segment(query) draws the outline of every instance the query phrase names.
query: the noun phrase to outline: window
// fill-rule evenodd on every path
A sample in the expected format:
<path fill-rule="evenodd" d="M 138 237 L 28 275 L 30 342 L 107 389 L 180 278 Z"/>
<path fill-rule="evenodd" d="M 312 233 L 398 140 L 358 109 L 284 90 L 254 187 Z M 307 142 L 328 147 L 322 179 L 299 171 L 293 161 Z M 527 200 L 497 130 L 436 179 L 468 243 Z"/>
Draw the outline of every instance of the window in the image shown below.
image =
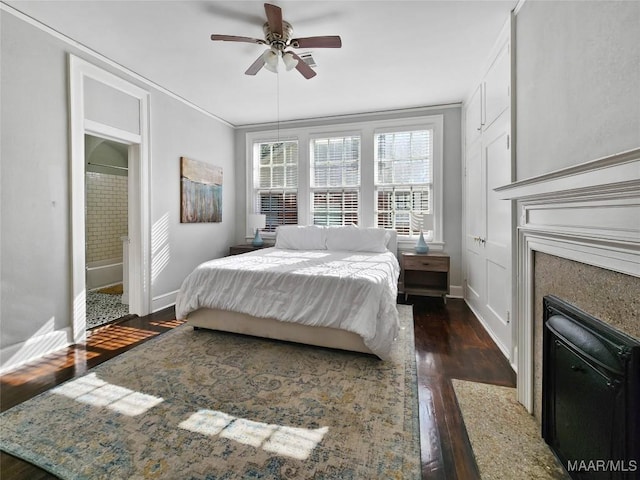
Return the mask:
<path fill-rule="evenodd" d="M 395 131 L 375 134 L 374 138 L 376 214 L 376 226 L 383 228 L 395 229 L 400 235 L 411 235 L 419 232 L 421 226 L 411 222 L 412 214 L 420 214 L 432 213 L 432 150 L 432 130 L 417 130 L 413 131 Z"/>
<path fill-rule="evenodd" d="M 311 144 L 311 215 L 313 224 L 328 226 L 358 224 L 359 220 L 360 180 L 360 156 L 361 148 L 359 136 L 346 136 L 344 137 L 322 138 L 312 139 Z"/>
<path fill-rule="evenodd" d="M 293 224 L 298 224 L 298 141 L 283 141 L 277 142 L 254 143 L 254 176 L 253 174 L 255 211 L 266 215 L 266 232 L 274 232 L 278 225 Z"/>
<path fill-rule="evenodd" d="M 365 227 L 380 227 L 397 230 L 402 248 L 414 244 L 420 225 L 411 225 L 411 220 L 421 220 L 423 214 L 432 214 L 434 223 L 433 233 L 425 238 L 432 244 L 442 244 L 443 174 L 443 149 L 444 115 L 437 114 L 411 117 L 357 121 L 348 123 L 296 126 L 280 130 L 246 131 L 246 196 L 247 214 L 261 213 L 267 216 L 264 238 L 271 240 L 278 225 L 290 224 L 331 226 L 356 224 Z M 245 234 L 247 239 L 254 235 L 248 225 Z M 451 185 L 457 186 L 457 180 L 450 178 Z"/>

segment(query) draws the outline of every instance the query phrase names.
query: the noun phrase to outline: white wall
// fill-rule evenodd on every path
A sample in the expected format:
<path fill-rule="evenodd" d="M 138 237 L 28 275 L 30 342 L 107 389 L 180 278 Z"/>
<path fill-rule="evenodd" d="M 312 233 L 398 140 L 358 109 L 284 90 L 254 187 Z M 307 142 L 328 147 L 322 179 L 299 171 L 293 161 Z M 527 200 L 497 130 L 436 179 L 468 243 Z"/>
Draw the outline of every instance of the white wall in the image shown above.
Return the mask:
<path fill-rule="evenodd" d="M 369 114 L 283 123 L 280 128 L 314 127 L 347 124 L 354 124 L 358 122 L 399 119 L 433 115 L 444 115 L 443 144 L 443 239 L 445 243 L 445 251 L 451 256 L 450 275 L 451 286 L 462 286 L 461 241 L 462 243 L 461 221 L 462 207 L 461 154 L 461 106 L 454 106 L 449 108 L 432 108 L 404 110 L 379 114 Z M 245 221 L 247 190 L 246 179 L 246 133 L 258 131 L 273 130 L 276 125 L 245 126 L 236 130 L 235 144 L 236 158 L 236 186 L 235 199 L 238 215 L 235 236 L 237 243 L 245 243 Z"/>
<path fill-rule="evenodd" d="M 530 0 L 525 2 L 516 19 L 516 90 L 517 108 L 516 169 L 517 181 L 624 151 L 640 147 L 640 1 L 559 1 L 543 2 Z"/>
<path fill-rule="evenodd" d="M 77 55 L 150 91 L 151 129 L 151 220 L 156 241 L 153 246 L 151 292 L 156 308 L 171 303 L 186 274 L 199 262 L 225 253 L 234 236 L 235 216 L 234 186 L 233 129 L 176 99 L 113 68 L 56 37 L 2 10 L 1 16 L 1 88 L 0 249 L 0 337 L 1 369 L 20 355 L 35 357 L 56 346 L 71 325 L 71 272 L 69 167 L 68 52 Z M 179 223 L 180 193 L 179 160 L 181 155 L 222 166 L 224 175 L 223 222 L 218 224 L 199 224 L 183 225 Z"/>

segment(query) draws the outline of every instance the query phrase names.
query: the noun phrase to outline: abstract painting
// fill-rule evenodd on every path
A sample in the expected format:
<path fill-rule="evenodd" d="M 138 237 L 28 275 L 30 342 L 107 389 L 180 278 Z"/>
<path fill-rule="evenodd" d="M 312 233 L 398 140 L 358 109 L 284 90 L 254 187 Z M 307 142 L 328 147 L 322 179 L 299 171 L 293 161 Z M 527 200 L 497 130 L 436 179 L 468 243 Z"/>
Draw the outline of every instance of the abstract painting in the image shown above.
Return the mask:
<path fill-rule="evenodd" d="M 222 168 L 203 162 L 181 156 L 181 223 L 222 222 Z"/>

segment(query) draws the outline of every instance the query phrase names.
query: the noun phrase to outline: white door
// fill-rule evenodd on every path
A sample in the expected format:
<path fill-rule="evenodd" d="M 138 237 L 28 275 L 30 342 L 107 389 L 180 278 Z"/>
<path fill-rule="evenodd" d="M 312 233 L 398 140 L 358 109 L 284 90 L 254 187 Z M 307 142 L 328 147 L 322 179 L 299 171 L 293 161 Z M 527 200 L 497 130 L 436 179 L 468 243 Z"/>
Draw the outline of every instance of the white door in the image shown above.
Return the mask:
<path fill-rule="evenodd" d="M 491 127 L 510 106 L 510 87 L 511 83 L 510 72 L 510 43 L 506 42 L 500 50 L 488 71 L 483 83 L 484 89 L 484 105 L 483 125 L 485 130 Z"/>
<path fill-rule="evenodd" d="M 482 129 L 482 84 L 479 84 L 470 99 L 465 109 L 465 140 L 467 145 L 471 145 L 477 141 L 480 137 Z"/>
<path fill-rule="evenodd" d="M 512 347 L 512 337 L 510 316 L 511 290 L 511 205 L 509 201 L 500 199 L 493 189 L 511 183 L 511 160 L 508 130 L 503 128 L 494 130 L 495 136 L 485 143 L 483 165 L 486 173 L 485 206 L 485 230 L 486 234 L 481 242 L 483 248 L 485 281 L 486 289 L 484 300 L 483 317 L 499 346 L 509 357 Z"/>
<path fill-rule="evenodd" d="M 465 106 L 465 247 L 465 299 L 485 328 L 508 359 L 512 362 L 512 336 L 511 307 L 513 287 L 512 282 L 512 237 L 513 221 L 510 201 L 500 199 L 493 189 L 511 183 L 512 164 L 510 143 L 511 125 L 511 56 L 509 30 L 505 30 L 505 37 L 497 43 L 493 59 L 479 87 L 475 89 Z"/>
<path fill-rule="evenodd" d="M 484 253 L 480 239 L 485 236 L 485 210 L 484 205 L 485 197 L 484 192 L 485 186 L 482 157 L 482 145 L 479 141 L 467 148 L 465 171 L 465 210 L 466 214 L 465 237 L 466 261 L 465 269 L 466 275 L 465 297 L 475 311 L 480 312 L 485 294 Z"/>

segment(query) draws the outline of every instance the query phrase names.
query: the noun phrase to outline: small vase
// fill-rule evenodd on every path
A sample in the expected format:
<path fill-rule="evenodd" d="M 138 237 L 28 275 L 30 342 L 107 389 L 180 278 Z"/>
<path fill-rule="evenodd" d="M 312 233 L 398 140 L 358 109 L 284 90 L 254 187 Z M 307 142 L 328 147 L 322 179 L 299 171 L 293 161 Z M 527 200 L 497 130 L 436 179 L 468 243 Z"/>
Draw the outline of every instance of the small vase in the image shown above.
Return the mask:
<path fill-rule="evenodd" d="M 252 245 L 256 247 L 260 247 L 263 246 L 263 240 L 260 235 L 259 229 L 256 229 L 256 232 L 253 240 Z"/>
<path fill-rule="evenodd" d="M 428 253 L 429 249 L 429 248 L 425 241 L 423 236 L 423 232 L 421 230 L 419 238 L 416 244 L 415 249 L 416 253 L 423 254 L 424 254 Z"/>

